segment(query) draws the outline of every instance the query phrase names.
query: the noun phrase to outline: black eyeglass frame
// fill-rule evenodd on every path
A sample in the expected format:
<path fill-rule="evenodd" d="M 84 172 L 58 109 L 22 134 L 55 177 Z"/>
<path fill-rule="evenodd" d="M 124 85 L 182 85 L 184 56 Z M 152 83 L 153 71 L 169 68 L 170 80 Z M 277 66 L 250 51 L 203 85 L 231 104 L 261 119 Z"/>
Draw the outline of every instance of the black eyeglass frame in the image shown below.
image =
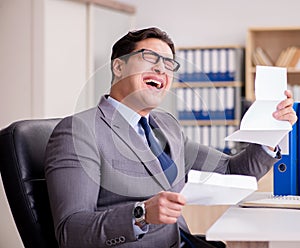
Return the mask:
<path fill-rule="evenodd" d="M 124 56 L 124 57 L 128 58 L 139 53 L 142 53 L 142 58 L 146 61 L 151 63 L 154 64 L 158 63 L 160 59 L 162 59 L 165 67 L 168 70 L 175 72 L 177 72 L 180 67 L 180 63 L 175 60 L 171 58 L 165 57 L 151 50 L 147 49 L 141 49 L 136 51 L 135 51 Z M 145 52 L 147 52 L 150 54 L 155 56 L 156 58 L 156 60 L 155 61 L 149 60 L 146 58 L 145 57 Z M 170 62 L 174 65 L 173 68 L 170 68 L 167 64 L 166 62 Z"/>

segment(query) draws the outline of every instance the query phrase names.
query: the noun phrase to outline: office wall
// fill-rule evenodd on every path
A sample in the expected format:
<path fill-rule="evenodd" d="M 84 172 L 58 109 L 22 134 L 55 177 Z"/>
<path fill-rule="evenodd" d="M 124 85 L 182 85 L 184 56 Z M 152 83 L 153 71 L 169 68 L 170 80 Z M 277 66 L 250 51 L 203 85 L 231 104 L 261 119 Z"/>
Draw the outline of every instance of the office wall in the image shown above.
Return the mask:
<path fill-rule="evenodd" d="M 31 81 L 31 63 L 32 59 L 31 52 L 31 37 L 32 29 L 31 22 L 32 8 L 30 0 L 18 1 L 12 1 L 6 0 L 3 2 L 0 1 L 0 85 L 1 89 L 0 98 L 0 128 L 7 124 L 6 120 L 11 120 L 19 118 L 25 118 L 31 115 Z M 9 105 L 9 112 L 7 109 Z"/>
<path fill-rule="evenodd" d="M 134 19 L 135 19 L 134 15 L 123 12 L 111 10 L 112 9 L 102 8 L 98 6 L 92 6 L 91 13 L 93 16 L 93 21 L 92 28 L 94 29 L 93 34 L 93 48 L 94 70 L 92 75 L 90 78 L 88 83 L 94 85 L 93 89 L 94 89 L 93 95 L 94 97 L 94 104 L 98 103 L 101 95 L 109 93 L 112 78 L 111 74 L 110 63 L 110 59 L 112 47 L 115 41 L 125 34 L 129 29 L 133 28 Z"/>
<path fill-rule="evenodd" d="M 14 121 L 19 119 L 38 118 L 63 116 L 74 113 L 74 104 L 82 87 L 85 83 L 87 51 L 86 40 L 86 8 L 84 4 L 71 1 L 51 0 L 0 0 L 0 85 L 1 89 L 0 98 L 0 129 Z"/>
<path fill-rule="evenodd" d="M 151 26 L 157 26 L 165 30 L 171 35 L 177 46 L 204 45 L 245 44 L 247 28 L 251 26 L 300 26 L 300 17 L 299 13 L 300 5 L 300 1 L 296 0 L 291 0 L 287 1 L 281 0 L 263 0 L 265 1 L 255 0 L 248 1 L 242 0 L 188 0 L 184 1 L 174 0 L 122 0 L 120 1 L 135 5 L 137 10 L 136 17 L 136 28 Z"/>
<path fill-rule="evenodd" d="M 87 59 L 88 55 L 87 46 L 87 9 L 85 4 L 70 1 L 46 0 L 44 10 L 44 70 L 44 76 L 43 80 L 44 84 L 43 94 L 44 98 L 39 102 L 43 103 L 43 109 L 39 116 L 46 117 L 61 117 L 72 114 L 76 111 L 75 104 L 79 104 L 78 99 L 82 89 L 86 83 L 87 69 Z M 35 103 L 32 107 L 37 107 Z M 38 93 L 33 95 L 36 97 Z"/>

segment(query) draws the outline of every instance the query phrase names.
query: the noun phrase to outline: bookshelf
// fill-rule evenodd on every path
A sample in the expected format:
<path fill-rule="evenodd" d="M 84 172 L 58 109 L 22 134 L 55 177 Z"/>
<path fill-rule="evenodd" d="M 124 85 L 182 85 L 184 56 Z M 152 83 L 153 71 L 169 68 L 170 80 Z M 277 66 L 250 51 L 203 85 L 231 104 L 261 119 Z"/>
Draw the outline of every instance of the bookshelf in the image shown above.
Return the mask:
<path fill-rule="evenodd" d="M 241 102 L 242 90 L 244 86 L 244 48 L 240 46 L 230 45 L 228 46 L 182 47 L 177 50 L 177 59 L 181 65 L 178 75 L 175 75 L 173 86 L 176 98 L 176 108 L 177 116 L 187 136 L 193 140 L 229 153 L 236 153 L 238 144 L 234 143 L 224 144 L 224 137 L 227 136 L 226 130 L 230 133 L 236 130 L 239 126 L 241 115 Z M 188 205 L 183 210 L 183 214 L 192 233 L 198 234 L 200 233 L 205 234 L 209 227 L 227 210 L 228 206 L 202 206 Z M 202 118 L 199 114 L 203 108 L 203 104 L 207 107 L 213 106 L 212 112 L 217 109 L 226 111 L 226 102 L 223 98 L 226 89 L 230 89 L 231 95 L 229 103 L 234 109 L 230 118 L 226 118 L 226 114 L 216 115 L 212 114 L 207 118 Z M 179 111 L 188 110 L 186 114 L 190 117 L 184 116 L 180 119 Z M 214 93 L 209 97 L 202 94 L 210 90 Z M 200 137 L 213 138 L 212 142 L 203 139 Z M 226 52 L 230 50 L 230 59 Z M 213 103 L 213 99 L 220 99 Z M 195 95 L 198 96 L 195 102 Z M 189 96 L 188 100 L 185 95 Z"/>
<path fill-rule="evenodd" d="M 257 27 L 249 28 L 247 33 L 246 50 L 246 72 L 245 95 L 247 100 L 253 101 L 255 97 L 254 90 L 255 68 L 255 64 L 267 65 L 268 63 L 264 64 L 266 60 L 255 62 L 254 58 L 253 58 L 257 50 L 257 49 L 261 49 L 265 55 L 269 58 L 271 65 L 287 67 L 288 71 L 288 82 L 289 86 L 293 91 L 293 87 L 298 88 L 297 86 L 300 85 L 300 68 L 294 64 L 293 67 L 288 66 L 293 62 L 279 63 L 280 55 L 285 54 L 286 57 L 289 57 L 286 52 L 288 50 L 292 48 L 300 48 L 300 26 L 298 27 Z M 294 96 L 298 95 L 295 91 Z M 297 96 L 296 100 L 300 100 Z"/>
<path fill-rule="evenodd" d="M 173 86 L 176 96 L 176 108 L 177 116 L 187 136 L 194 141 L 210 146 L 227 153 L 231 154 L 236 152 L 236 144 L 232 142 L 225 143 L 224 138 L 238 128 L 241 116 L 241 105 L 242 89 L 244 85 L 244 47 L 232 45 L 230 46 L 187 47 L 182 47 L 177 50 L 177 59 L 181 65 L 180 69 L 174 80 Z"/>
<path fill-rule="evenodd" d="M 270 60 L 272 64 L 276 66 L 278 63 L 280 55 L 286 50 L 292 47 L 300 48 L 300 26 L 298 27 L 255 27 L 249 28 L 247 32 L 246 49 L 246 56 L 245 60 L 246 64 L 245 76 L 246 80 L 245 85 L 245 96 L 247 100 L 251 101 L 255 100 L 254 82 L 256 73 L 255 64 L 253 60 L 253 55 L 258 47 L 262 49 L 265 54 Z M 296 89 L 300 89 L 300 69 L 290 67 L 286 66 L 288 74 L 287 73 L 288 86 L 293 92 L 295 100 L 300 101 L 300 94 L 293 90 Z M 274 187 L 273 170 L 272 168 L 259 182 L 259 190 L 271 192 Z"/>

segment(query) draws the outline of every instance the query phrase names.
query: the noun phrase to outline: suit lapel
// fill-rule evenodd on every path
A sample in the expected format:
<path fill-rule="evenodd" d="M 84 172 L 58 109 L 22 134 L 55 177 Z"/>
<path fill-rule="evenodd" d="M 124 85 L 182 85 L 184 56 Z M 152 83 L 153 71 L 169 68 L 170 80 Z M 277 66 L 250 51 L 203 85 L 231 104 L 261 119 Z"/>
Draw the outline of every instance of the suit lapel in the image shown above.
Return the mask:
<path fill-rule="evenodd" d="M 116 149 L 118 149 L 117 144 L 120 140 L 132 151 L 143 165 L 148 172 L 151 177 L 161 186 L 163 190 L 167 190 L 171 187 L 164 173 L 158 160 L 151 151 L 149 147 L 144 143 L 142 139 L 123 117 L 113 106 L 107 102 L 105 98 L 102 98 L 98 106 L 103 115 L 101 117 L 107 124 L 112 130 L 112 138 L 116 143 Z"/>

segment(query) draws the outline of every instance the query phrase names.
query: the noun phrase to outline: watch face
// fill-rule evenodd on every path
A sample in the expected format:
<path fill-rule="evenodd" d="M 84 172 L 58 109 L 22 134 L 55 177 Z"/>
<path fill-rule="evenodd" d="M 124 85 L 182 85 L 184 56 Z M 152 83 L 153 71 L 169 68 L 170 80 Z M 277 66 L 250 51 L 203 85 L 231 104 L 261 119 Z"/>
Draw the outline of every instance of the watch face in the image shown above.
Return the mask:
<path fill-rule="evenodd" d="M 141 218 L 143 216 L 144 212 L 142 207 L 141 206 L 137 206 L 136 208 L 135 206 L 134 213 L 134 217 L 137 218 Z"/>

